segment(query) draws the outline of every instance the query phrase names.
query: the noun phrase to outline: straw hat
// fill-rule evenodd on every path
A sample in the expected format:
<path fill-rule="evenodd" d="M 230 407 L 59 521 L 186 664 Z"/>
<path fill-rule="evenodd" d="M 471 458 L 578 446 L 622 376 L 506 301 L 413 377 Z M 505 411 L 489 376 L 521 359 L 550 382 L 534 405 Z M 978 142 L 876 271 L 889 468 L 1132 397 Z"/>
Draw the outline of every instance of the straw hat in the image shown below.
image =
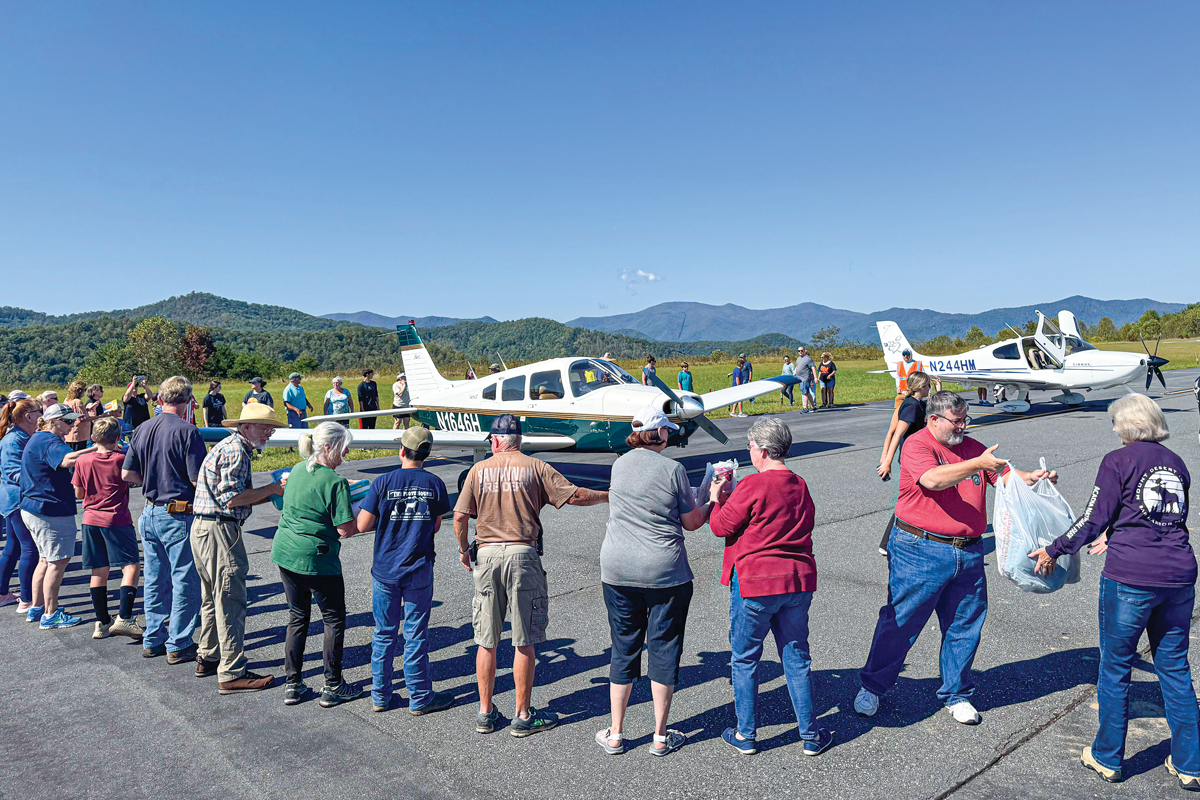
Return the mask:
<path fill-rule="evenodd" d="M 266 425 L 277 428 L 286 427 L 286 425 L 276 420 L 273 409 L 269 406 L 259 403 L 248 403 L 243 406 L 240 419 L 228 419 L 223 421 L 222 425 L 229 428 L 233 428 L 241 424 L 252 423 Z"/>

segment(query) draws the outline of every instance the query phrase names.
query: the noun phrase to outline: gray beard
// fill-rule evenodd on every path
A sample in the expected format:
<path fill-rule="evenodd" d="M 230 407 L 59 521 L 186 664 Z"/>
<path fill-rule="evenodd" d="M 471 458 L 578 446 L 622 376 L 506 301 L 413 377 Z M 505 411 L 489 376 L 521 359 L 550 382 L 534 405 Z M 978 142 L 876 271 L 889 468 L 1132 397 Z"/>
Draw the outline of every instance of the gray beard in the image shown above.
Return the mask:
<path fill-rule="evenodd" d="M 951 447 L 956 446 L 962 443 L 965 434 L 961 432 L 955 432 L 949 436 L 946 444 Z"/>

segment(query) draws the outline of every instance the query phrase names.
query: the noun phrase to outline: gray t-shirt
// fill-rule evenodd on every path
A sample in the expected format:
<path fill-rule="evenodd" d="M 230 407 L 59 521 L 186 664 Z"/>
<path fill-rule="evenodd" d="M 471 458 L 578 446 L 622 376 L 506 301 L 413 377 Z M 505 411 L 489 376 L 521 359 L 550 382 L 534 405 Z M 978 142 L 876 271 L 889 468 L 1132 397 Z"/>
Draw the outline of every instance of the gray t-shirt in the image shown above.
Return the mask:
<path fill-rule="evenodd" d="M 640 447 L 622 456 L 612 466 L 609 494 L 609 516 L 600 555 L 602 582 L 612 585 L 645 588 L 667 588 L 687 583 L 693 579 L 685 550 L 681 516 L 697 507 L 683 465 L 661 454 Z"/>
<path fill-rule="evenodd" d="M 811 356 L 807 355 L 796 359 L 795 377 L 804 381 L 812 381 L 815 369 L 815 363 Z"/>

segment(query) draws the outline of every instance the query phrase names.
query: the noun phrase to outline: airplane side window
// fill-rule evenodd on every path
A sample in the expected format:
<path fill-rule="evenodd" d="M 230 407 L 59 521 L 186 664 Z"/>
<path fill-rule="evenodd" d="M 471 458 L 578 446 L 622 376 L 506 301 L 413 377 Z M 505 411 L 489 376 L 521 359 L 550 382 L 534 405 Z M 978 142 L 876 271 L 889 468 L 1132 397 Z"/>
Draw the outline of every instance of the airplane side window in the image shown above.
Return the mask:
<path fill-rule="evenodd" d="M 530 399 L 546 400 L 551 399 L 560 399 L 564 397 L 564 391 L 560 372 L 556 370 L 534 373 L 530 380 Z"/>
<path fill-rule="evenodd" d="M 525 399 L 525 376 L 521 376 L 508 379 L 503 382 L 502 394 L 501 401 L 519 401 Z"/>
<path fill-rule="evenodd" d="M 1020 360 L 1018 345 L 1014 342 L 995 349 L 993 352 L 993 356 L 999 359 Z"/>
<path fill-rule="evenodd" d="M 482 394 L 482 398 L 486 400 L 496 400 L 496 384 L 492 384 L 483 390 Z"/>

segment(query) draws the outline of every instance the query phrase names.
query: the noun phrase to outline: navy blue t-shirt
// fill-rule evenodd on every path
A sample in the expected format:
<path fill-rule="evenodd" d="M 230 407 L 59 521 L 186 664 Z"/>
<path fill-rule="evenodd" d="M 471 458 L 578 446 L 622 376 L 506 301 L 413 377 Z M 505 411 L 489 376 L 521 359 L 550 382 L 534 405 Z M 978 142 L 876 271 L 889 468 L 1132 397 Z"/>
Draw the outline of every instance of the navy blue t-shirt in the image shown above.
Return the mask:
<path fill-rule="evenodd" d="M 143 481 L 142 488 L 145 498 L 158 506 L 176 500 L 193 501 L 195 493 L 195 485 L 206 450 L 203 440 L 197 428 L 174 414 L 163 413 L 137 428 L 134 432 L 122 468 L 142 475 Z"/>
<path fill-rule="evenodd" d="M 902 452 L 904 442 L 912 435 L 923 429 L 926 425 L 926 411 L 924 402 L 910 395 L 904 399 L 898 413 L 898 420 L 908 423 L 908 427 L 904 433 L 898 451 Z"/>
<path fill-rule="evenodd" d="M 76 512 L 76 503 L 70 468 L 60 468 L 63 458 L 73 451 L 60 437 L 46 431 L 38 431 L 31 436 L 22 455 L 21 474 L 21 497 L 20 508 L 40 516 L 74 516 Z"/>
<path fill-rule="evenodd" d="M 424 469 L 396 469 L 378 478 L 373 482 L 359 508 L 374 515 L 378 519 L 371 575 L 374 579 L 386 584 L 399 584 L 410 574 L 423 567 L 434 563 L 434 527 L 437 520 L 451 508 L 447 490 L 442 480 Z"/>

